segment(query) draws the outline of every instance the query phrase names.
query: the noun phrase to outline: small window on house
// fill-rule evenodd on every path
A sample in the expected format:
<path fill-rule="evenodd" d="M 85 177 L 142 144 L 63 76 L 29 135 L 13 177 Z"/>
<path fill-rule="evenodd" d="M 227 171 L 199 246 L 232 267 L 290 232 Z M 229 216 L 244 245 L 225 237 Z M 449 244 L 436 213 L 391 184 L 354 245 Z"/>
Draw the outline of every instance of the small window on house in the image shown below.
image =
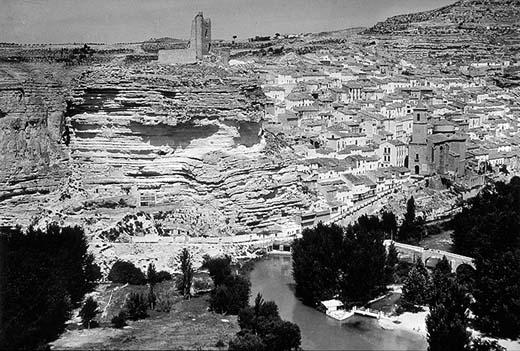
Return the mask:
<path fill-rule="evenodd" d="M 415 156 L 415 161 L 419 161 L 419 154 L 416 153 Z"/>
<path fill-rule="evenodd" d="M 417 117 L 417 121 L 420 121 L 420 115 L 418 112 Z"/>

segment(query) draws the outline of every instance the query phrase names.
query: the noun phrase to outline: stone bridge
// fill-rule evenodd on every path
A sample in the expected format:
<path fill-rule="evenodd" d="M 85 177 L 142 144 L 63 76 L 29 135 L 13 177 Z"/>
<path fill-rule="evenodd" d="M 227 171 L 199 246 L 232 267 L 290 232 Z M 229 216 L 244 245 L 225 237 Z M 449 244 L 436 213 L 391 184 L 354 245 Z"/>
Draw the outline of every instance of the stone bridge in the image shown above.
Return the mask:
<path fill-rule="evenodd" d="M 439 250 L 426 249 L 421 247 L 394 242 L 395 247 L 399 254 L 399 258 L 404 260 L 407 259 L 411 259 L 411 262 L 415 262 L 420 258 L 424 262 L 425 266 L 434 267 L 438 261 L 442 259 L 444 255 L 449 261 L 453 271 L 456 271 L 460 265 L 465 264 L 470 266 L 475 270 L 475 265 L 473 261 L 473 258 Z M 385 239 L 384 244 L 387 249 L 393 241 Z"/>

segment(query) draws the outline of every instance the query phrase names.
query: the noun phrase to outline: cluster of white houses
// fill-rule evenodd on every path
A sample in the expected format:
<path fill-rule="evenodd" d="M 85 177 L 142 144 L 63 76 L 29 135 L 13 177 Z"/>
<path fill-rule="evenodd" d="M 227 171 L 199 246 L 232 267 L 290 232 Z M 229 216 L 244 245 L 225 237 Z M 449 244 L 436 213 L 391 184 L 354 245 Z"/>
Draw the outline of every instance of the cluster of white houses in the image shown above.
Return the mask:
<path fill-rule="evenodd" d="M 363 47 L 351 47 L 348 52 L 323 51 L 299 56 L 294 54 L 284 61 L 286 66 L 264 64 L 258 69 L 265 82 L 264 91 L 268 98 L 265 127 L 294 139 L 294 150 L 305 160 L 301 163 L 302 179 L 307 186 L 322 194 L 326 201 L 322 212 L 331 214 L 342 206 L 349 206 L 398 186 L 411 177 L 423 177 L 440 176 L 469 187 L 482 184 L 484 172 L 510 172 L 520 169 L 520 109 L 518 92 L 497 87 L 491 80 L 464 75 L 463 70 L 447 75 L 434 66 L 416 67 L 406 62 L 385 58 Z M 317 210 L 313 215 L 319 217 L 321 212 Z"/>

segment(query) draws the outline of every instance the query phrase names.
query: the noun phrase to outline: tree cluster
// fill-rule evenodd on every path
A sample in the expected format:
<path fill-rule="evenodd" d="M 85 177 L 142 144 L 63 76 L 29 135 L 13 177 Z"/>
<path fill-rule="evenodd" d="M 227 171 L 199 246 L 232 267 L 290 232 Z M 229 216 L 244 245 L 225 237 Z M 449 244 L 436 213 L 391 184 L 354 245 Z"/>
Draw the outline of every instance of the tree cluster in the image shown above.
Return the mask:
<path fill-rule="evenodd" d="M 429 298 L 429 302 L 430 312 L 426 320 L 428 335 L 429 351 L 456 351 L 460 350 L 471 351 L 497 351 L 504 350 L 495 342 L 484 341 L 478 338 L 472 338 L 468 328 L 470 323 L 469 316 L 469 312 L 471 296 L 471 291 L 466 283 L 466 278 L 461 270 L 456 274 L 452 273 L 450 265 L 445 256 L 436 266 L 431 277 L 431 284 Z"/>
<path fill-rule="evenodd" d="M 500 181 L 487 187 L 476 197 L 470 200 L 467 207 L 452 220 L 454 249 L 458 253 L 475 258 L 476 270 L 474 280 L 473 296 L 476 302 L 472 305 L 472 310 L 475 314 L 477 327 L 482 331 L 498 337 L 516 338 L 520 336 L 520 177 L 513 177 L 508 185 Z"/>
<path fill-rule="evenodd" d="M 396 241 L 404 243 L 416 244 L 423 238 L 425 234 L 424 223 L 424 219 L 421 217 L 416 217 L 416 210 L 415 201 L 412 195 L 407 202 L 407 210 L 405 214 L 404 219 L 399 229 Z"/>
<path fill-rule="evenodd" d="M 230 341 L 229 346 L 229 350 L 237 351 L 256 350 L 260 351 L 275 350 L 287 351 L 299 349 L 301 341 L 301 335 L 299 327 L 295 324 L 287 321 L 284 321 L 280 318 L 277 305 L 271 301 L 264 301 L 259 293 L 256 298 L 254 306 L 248 306 L 240 310 L 238 317 L 238 321 L 241 329 L 235 338 Z"/>
<path fill-rule="evenodd" d="M 248 279 L 240 275 L 233 274 L 231 270 L 231 260 L 228 256 L 217 258 L 206 258 L 202 267 L 208 269 L 209 273 L 213 280 L 214 284 L 214 288 L 211 293 L 210 300 L 210 308 L 217 313 L 238 314 L 241 309 L 247 306 L 250 294 L 250 283 Z"/>
<path fill-rule="evenodd" d="M 99 266 L 95 265 L 93 256 L 87 252 L 87 242 L 83 230 L 78 227 L 61 227 L 52 223 L 44 230 L 29 228 L 25 233 L 19 228 L 0 233 L 0 349 L 31 349 L 41 347 L 58 336 L 64 329 L 65 323 L 70 317 L 71 310 L 81 302 L 85 293 L 90 292 L 101 277 Z"/>
<path fill-rule="evenodd" d="M 296 285 L 296 293 L 302 300 L 306 304 L 314 306 L 320 301 L 328 299 L 338 295 L 349 304 L 361 304 L 369 300 L 385 289 L 386 283 L 391 282 L 396 261 L 394 256 L 388 260 L 383 241 L 385 234 L 385 227 L 380 219 L 375 216 L 362 216 L 357 223 L 344 228 L 334 224 L 328 225 L 319 224 L 314 228 L 304 230 L 302 237 L 293 243 L 293 275 Z"/>
<path fill-rule="evenodd" d="M 114 283 L 128 284 L 137 285 L 142 285 L 146 284 L 147 280 L 145 274 L 138 268 L 132 263 L 127 261 L 121 261 L 117 260 L 113 265 L 108 275 L 108 279 Z"/>

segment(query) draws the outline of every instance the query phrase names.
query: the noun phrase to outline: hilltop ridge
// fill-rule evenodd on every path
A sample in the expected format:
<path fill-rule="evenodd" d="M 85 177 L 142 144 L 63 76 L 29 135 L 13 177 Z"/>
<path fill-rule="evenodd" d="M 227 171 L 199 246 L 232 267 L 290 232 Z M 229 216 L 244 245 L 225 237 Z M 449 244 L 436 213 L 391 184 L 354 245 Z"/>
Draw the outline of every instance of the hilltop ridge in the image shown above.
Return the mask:
<path fill-rule="evenodd" d="M 364 32 L 366 34 L 433 34 L 476 33 L 489 32 L 495 34 L 516 32 L 520 30 L 520 0 L 460 0 L 452 4 L 433 10 L 409 14 L 399 15 L 391 17 L 384 21 L 378 23 Z"/>

